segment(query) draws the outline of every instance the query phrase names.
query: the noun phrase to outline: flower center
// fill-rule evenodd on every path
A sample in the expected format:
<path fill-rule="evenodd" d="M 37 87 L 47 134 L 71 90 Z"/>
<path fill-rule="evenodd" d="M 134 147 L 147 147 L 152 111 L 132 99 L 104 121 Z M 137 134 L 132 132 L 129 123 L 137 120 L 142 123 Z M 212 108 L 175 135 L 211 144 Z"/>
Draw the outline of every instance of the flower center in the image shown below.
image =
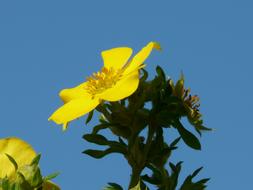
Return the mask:
<path fill-rule="evenodd" d="M 116 70 L 112 68 L 107 68 L 103 67 L 101 71 L 94 73 L 89 77 L 87 79 L 87 85 L 85 89 L 87 90 L 89 94 L 91 94 L 94 99 L 94 97 L 95 95 L 103 92 L 109 88 L 113 87 L 120 78 L 122 74 L 122 69 Z"/>

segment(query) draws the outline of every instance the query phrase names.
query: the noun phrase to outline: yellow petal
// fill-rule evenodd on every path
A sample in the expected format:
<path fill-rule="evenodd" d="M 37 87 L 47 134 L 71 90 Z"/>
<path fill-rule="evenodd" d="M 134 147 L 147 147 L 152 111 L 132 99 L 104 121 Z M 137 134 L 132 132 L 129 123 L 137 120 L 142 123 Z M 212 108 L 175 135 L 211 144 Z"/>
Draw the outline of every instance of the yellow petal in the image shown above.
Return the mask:
<path fill-rule="evenodd" d="M 125 65 L 125 69 L 124 73 L 128 74 L 134 71 L 135 70 L 140 68 L 144 62 L 148 57 L 153 49 L 161 50 L 161 48 L 159 44 L 155 42 L 151 42 L 147 44 L 143 49 L 139 51 L 127 65 Z"/>
<path fill-rule="evenodd" d="M 115 69 L 115 70 L 120 69 L 122 68 L 124 64 L 126 64 L 128 60 L 131 56 L 132 54 L 132 49 L 127 47 L 118 47 L 120 48 L 115 48 L 108 50 L 103 51 L 101 54 L 104 62 L 104 66 L 107 68 L 111 68 L 111 67 Z"/>
<path fill-rule="evenodd" d="M 66 124 L 71 121 L 78 118 L 94 109 L 99 103 L 99 99 L 96 98 L 92 99 L 90 95 L 85 96 L 87 97 L 83 97 L 78 99 L 74 99 L 65 104 L 53 113 L 49 119 L 50 120 L 52 120 L 58 124 L 63 124 L 66 128 Z"/>
<path fill-rule="evenodd" d="M 5 176 L 9 176 L 13 174 L 15 171 L 15 169 L 13 165 L 9 160 L 5 154 L 7 154 L 14 158 L 17 163 L 19 167 L 21 167 L 25 165 L 30 164 L 33 159 L 36 155 L 35 151 L 33 149 L 29 144 L 22 140 L 14 137 L 10 137 L 8 138 L 0 139 L 0 178 L 4 178 Z"/>
<path fill-rule="evenodd" d="M 87 83 L 88 82 L 85 82 L 73 88 L 65 89 L 61 90 L 59 94 L 60 97 L 64 103 L 66 103 L 74 99 L 85 98 L 88 96 L 89 96 L 86 90 L 85 91 L 85 87 Z"/>
<path fill-rule="evenodd" d="M 135 92 L 137 90 L 139 82 L 139 71 L 137 70 L 128 75 L 123 75 L 121 79 L 118 81 L 116 83 L 113 87 L 106 90 L 102 93 L 98 95 L 98 97 L 104 100 L 111 101 L 117 101 L 125 98 L 129 96 Z"/>

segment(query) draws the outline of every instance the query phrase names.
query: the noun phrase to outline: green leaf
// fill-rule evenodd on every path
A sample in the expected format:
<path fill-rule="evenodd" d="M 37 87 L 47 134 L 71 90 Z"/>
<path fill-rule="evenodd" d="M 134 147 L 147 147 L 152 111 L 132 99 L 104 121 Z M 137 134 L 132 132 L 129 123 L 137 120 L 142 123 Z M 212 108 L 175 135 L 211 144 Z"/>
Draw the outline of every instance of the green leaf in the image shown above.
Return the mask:
<path fill-rule="evenodd" d="M 31 165 L 33 165 L 38 166 L 41 156 L 41 154 L 39 154 L 32 160 Z"/>
<path fill-rule="evenodd" d="M 175 87 L 174 83 L 172 79 L 169 79 L 167 82 L 168 86 L 169 85 L 172 90 L 176 89 L 175 88 Z"/>
<path fill-rule="evenodd" d="M 105 187 L 104 190 L 123 190 L 123 188 L 119 185 L 115 183 L 108 183 L 109 186 Z"/>
<path fill-rule="evenodd" d="M 109 106 L 106 104 L 99 104 L 96 108 L 97 111 L 101 113 L 99 121 L 103 123 L 105 121 L 110 121 L 110 114 L 107 108 Z"/>
<path fill-rule="evenodd" d="M 153 164 L 148 164 L 147 167 L 148 168 L 153 172 L 153 176 L 157 178 L 158 179 L 162 179 L 162 174 L 160 170 Z"/>
<path fill-rule="evenodd" d="M 18 180 L 16 179 L 15 183 L 10 184 L 10 188 L 11 187 L 10 189 L 15 189 L 26 190 L 32 190 L 34 189 L 31 185 L 26 179 L 24 175 L 20 172 L 17 172 L 18 178 L 19 176 Z M 7 190 L 9 190 L 8 188 Z"/>
<path fill-rule="evenodd" d="M 91 111 L 90 111 L 88 115 L 86 120 L 86 124 L 88 124 L 91 120 L 93 116 L 94 110 L 93 110 Z"/>
<path fill-rule="evenodd" d="M 148 77 L 148 73 L 145 69 L 141 69 L 141 70 L 143 74 L 141 78 L 140 79 L 141 82 L 146 81 L 146 80 Z"/>
<path fill-rule="evenodd" d="M 141 177 L 142 180 L 147 182 L 153 185 L 159 185 L 161 183 L 161 179 L 154 177 L 155 176 L 150 177 L 146 174 Z"/>
<path fill-rule="evenodd" d="M 106 155 L 105 151 L 97 150 L 89 149 L 82 152 L 82 153 L 86 154 L 94 158 L 98 159 L 104 157 Z"/>
<path fill-rule="evenodd" d="M 203 184 L 207 183 L 210 179 L 211 178 L 206 178 L 202 179 L 195 183 L 199 184 Z"/>
<path fill-rule="evenodd" d="M 97 134 L 85 134 L 84 136 L 83 134 L 83 139 L 87 140 L 86 141 L 100 145 L 108 145 L 109 143 L 109 142 L 104 136 Z"/>
<path fill-rule="evenodd" d="M 118 136 L 119 142 L 120 144 L 124 146 L 128 146 L 127 145 L 120 136 L 119 138 Z"/>
<path fill-rule="evenodd" d="M 31 180 L 27 179 L 30 183 L 31 186 L 35 187 L 42 183 L 43 181 L 41 173 L 39 168 L 37 167 L 35 170 L 35 172 Z"/>
<path fill-rule="evenodd" d="M 6 177 L 2 179 L 1 180 L 0 187 L 4 189 L 2 190 L 9 190 L 10 183 L 8 178 Z"/>
<path fill-rule="evenodd" d="M 47 181 L 52 179 L 56 177 L 61 173 L 57 172 L 54 172 L 56 173 L 53 173 L 44 177 L 44 181 Z"/>
<path fill-rule="evenodd" d="M 107 155 L 111 153 L 116 153 L 125 154 L 124 150 L 123 152 L 121 148 L 117 147 L 111 147 L 105 150 L 94 150 L 90 149 L 83 151 L 83 153 L 88 155 L 94 158 L 98 159 L 102 158 Z"/>
<path fill-rule="evenodd" d="M 212 128 L 208 128 L 202 125 L 197 125 L 195 126 L 197 130 L 202 131 L 212 131 Z"/>
<path fill-rule="evenodd" d="M 202 167 L 199 168 L 193 172 L 192 177 L 194 177 L 204 168 Z"/>
<path fill-rule="evenodd" d="M 182 162 L 178 162 L 175 166 L 173 163 L 169 163 L 171 170 L 172 168 L 172 173 L 169 179 L 168 180 L 170 181 L 170 185 L 172 190 L 175 190 L 178 183 L 178 180 L 181 169 L 181 166 Z"/>
<path fill-rule="evenodd" d="M 130 134 L 131 136 L 131 131 L 129 127 L 123 126 L 122 126 L 119 124 L 116 124 L 112 125 L 109 127 L 110 129 L 113 133 L 114 134 L 118 136 L 120 136 L 126 138 L 126 139 L 129 138 Z"/>
<path fill-rule="evenodd" d="M 127 150 L 126 149 L 126 144 L 122 144 L 122 142 L 112 141 L 107 140 L 104 136 L 97 134 L 87 134 L 82 137 L 89 142 L 94 143 L 100 145 L 105 145 L 110 146 L 110 151 L 123 153 L 125 154 Z M 107 151 L 109 151 L 108 149 Z"/>
<path fill-rule="evenodd" d="M 176 128 L 181 136 L 184 142 L 190 147 L 197 150 L 201 150 L 201 145 L 197 137 L 195 137 L 192 133 L 185 129 L 179 120 L 176 120 L 174 123 Z"/>
<path fill-rule="evenodd" d="M 156 115 L 156 119 L 159 126 L 164 127 L 170 127 L 171 125 L 171 123 L 174 118 L 172 114 L 168 111 L 167 110 L 163 110 L 161 111 Z"/>
<path fill-rule="evenodd" d="M 175 147 L 178 143 L 180 141 L 181 137 L 179 137 L 175 139 L 170 145 L 170 147 Z"/>
<path fill-rule="evenodd" d="M 93 127 L 93 129 L 92 133 L 95 134 L 99 132 L 100 130 L 108 128 L 110 125 L 111 124 L 104 123 L 103 124 L 95 125 L 97 126 Z"/>
<path fill-rule="evenodd" d="M 160 66 L 158 66 L 156 67 L 156 71 L 158 75 L 158 77 L 160 77 L 165 83 L 166 79 L 166 76 L 163 70 Z"/>
<path fill-rule="evenodd" d="M 166 96 L 167 97 L 171 96 L 171 95 L 173 91 L 174 86 L 173 85 L 172 87 L 173 83 L 172 79 L 168 79 L 166 82 L 165 90 Z"/>
<path fill-rule="evenodd" d="M 180 189 L 181 190 L 204 190 L 206 186 L 207 181 L 209 181 L 209 178 L 205 178 L 200 180 L 196 182 L 194 182 L 192 181 L 195 176 L 199 173 L 202 168 L 202 167 L 194 171 L 191 175 L 187 176 L 187 177 L 184 181 Z"/>
<path fill-rule="evenodd" d="M 16 172 L 18 168 L 18 165 L 14 158 L 8 154 L 4 154 L 8 157 L 9 160 L 13 165 L 15 169 Z"/>

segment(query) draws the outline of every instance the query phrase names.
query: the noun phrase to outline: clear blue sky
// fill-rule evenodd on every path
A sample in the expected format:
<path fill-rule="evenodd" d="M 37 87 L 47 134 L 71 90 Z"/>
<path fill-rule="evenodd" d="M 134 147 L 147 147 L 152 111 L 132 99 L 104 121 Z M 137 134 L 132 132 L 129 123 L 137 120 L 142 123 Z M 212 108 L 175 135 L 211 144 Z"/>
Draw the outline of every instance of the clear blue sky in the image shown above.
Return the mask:
<path fill-rule="evenodd" d="M 120 46 L 130 46 L 137 51 L 149 41 L 159 41 L 164 49 L 161 53 L 155 52 L 147 61 L 149 72 L 154 72 L 156 64 L 162 65 L 173 79 L 177 79 L 182 69 L 185 75 L 187 85 L 191 87 L 192 91 L 200 95 L 202 110 L 206 126 L 214 128 L 214 132 L 204 134 L 201 140 L 203 148 L 201 152 L 189 150 L 182 142 L 181 147 L 175 154 L 173 160 L 184 160 L 184 175 L 201 166 L 205 167 L 200 177 L 211 177 L 208 190 L 226 189 L 235 190 L 252 188 L 253 159 L 252 142 L 253 127 L 252 122 L 252 81 L 253 61 L 252 54 L 253 46 L 252 1 L 216 0 L 207 1 L 199 0 L 134 1 L 128 0 L 120 0 L 67 1 L 0 1 L 0 97 L 1 101 L 0 112 L 1 123 L 0 132 L 0 137 L 15 136 L 22 138 L 31 143 L 36 150 L 42 153 L 41 165 L 44 175 L 56 171 L 62 172 L 55 180 L 64 190 L 77 189 L 98 190 L 105 186 L 108 181 L 118 182 L 126 187 L 129 179 L 129 167 L 122 157 L 116 155 L 100 160 L 96 160 L 80 153 L 87 148 L 94 147 L 81 139 L 83 133 L 90 131 L 94 122 L 84 127 L 84 118 L 79 121 L 73 122 L 67 132 L 62 133 L 61 128 L 53 123 L 47 121 L 48 116 L 62 104 L 57 94 L 61 89 L 74 86 L 83 81 L 89 75 L 100 68 L 102 64 L 100 52 L 105 49 Z"/>

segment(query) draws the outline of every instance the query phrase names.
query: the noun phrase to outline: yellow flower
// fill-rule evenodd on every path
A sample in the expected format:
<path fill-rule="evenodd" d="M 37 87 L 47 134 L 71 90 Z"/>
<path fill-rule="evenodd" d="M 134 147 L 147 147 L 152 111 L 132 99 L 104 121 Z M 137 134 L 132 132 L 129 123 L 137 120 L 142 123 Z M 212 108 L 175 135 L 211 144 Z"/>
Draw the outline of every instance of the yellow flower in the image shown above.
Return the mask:
<path fill-rule="evenodd" d="M 21 167 L 25 165 L 30 164 L 33 159 L 35 158 L 36 154 L 36 153 L 30 145 L 22 140 L 14 137 L 12 137 L 8 138 L 0 139 L 0 178 L 9 177 L 15 174 L 15 168 L 6 155 L 7 154 L 14 158 L 19 167 Z"/>
<path fill-rule="evenodd" d="M 25 177 L 27 173 L 23 173 L 26 171 L 22 170 L 22 169 L 31 164 L 31 163 L 36 156 L 36 152 L 34 150 L 31 145 L 20 139 L 15 137 L 8 137 L 10 138 L 6 138 L 0 139 L 0 179 L 7 177 L 8 179 L 15 180 L 17 171 L 16 172 L 15 167 L 13 164 L 9 159 L 6 154 L 10 155 L 15 161 L 17 164 L 18 168 L 18 172 L 22 173 Z M 54 189 L 56 190 L 60 190 L 60 187 L 50 181 L 45 181 L 42 186 L 43 186 L 42 190 L 50 190 Z M 0 190 L 2 190 L 1 186 Z"/>
<path fill-rule="evenodd" d="M 115 48 L 101 52 L 104 63 L 104 66 L 100 72 L 95 73 L 91 76 L 87 78 L 87 81 L 73 88 L 67 89 L 62 90 L 59 95 L 65 104 L 53 113 L 49 119 L 52 120 L 58 124 L 63 124 L 63 130 L 67 129 L 68 122 L 69 122 L 80 117 L 94 109 L 102 100 L 109 101 L 117 101 L 125 98 L 129 96 L 135 92 L 138 87 L 139 83 L 139 70 L 145 66 L 143 62 L 147 59 L 153 48 L 160 50 L 159 44 L 155 42 L 150 42 L 140 51 L 131 59 L 130 58 L 132 54 L 132 49 L 127 47 L 123 47 Z"/>

